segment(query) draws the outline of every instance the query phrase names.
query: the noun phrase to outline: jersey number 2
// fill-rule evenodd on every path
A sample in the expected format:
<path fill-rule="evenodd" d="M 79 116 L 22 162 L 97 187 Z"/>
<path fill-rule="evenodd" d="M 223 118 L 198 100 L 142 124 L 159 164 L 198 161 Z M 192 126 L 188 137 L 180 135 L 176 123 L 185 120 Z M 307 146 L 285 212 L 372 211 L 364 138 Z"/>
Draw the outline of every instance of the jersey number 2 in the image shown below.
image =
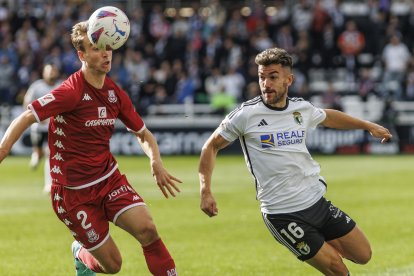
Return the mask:
<path fill-rule="evenodd" d="M 91 223 L 86 224 L 87 217 L 87 213 L 84 211 L 82 210 L 77 213 L 77 217 L 80 221 L 81 219 L 81 225 L 83 229 L 87 229 L 91 227 Z"/>

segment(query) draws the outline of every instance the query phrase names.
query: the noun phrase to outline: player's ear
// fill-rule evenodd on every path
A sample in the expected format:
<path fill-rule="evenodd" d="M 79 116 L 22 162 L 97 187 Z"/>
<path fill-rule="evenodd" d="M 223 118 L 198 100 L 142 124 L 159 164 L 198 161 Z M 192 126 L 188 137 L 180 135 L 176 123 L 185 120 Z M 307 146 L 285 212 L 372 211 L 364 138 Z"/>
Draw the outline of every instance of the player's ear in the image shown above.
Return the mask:
<path fill-rule="evenodd" d="M 287 78 L 287 85 L 290 86 L 291 86 L 294 80 L 294 75 L 293 74 L 289 74 Z"/>
<path fill-rule="evenodd" d="M 84 61 L 84 56 L 85 52 L 80 50 L 77 51 L 78 56 L 81 61 Z"/>

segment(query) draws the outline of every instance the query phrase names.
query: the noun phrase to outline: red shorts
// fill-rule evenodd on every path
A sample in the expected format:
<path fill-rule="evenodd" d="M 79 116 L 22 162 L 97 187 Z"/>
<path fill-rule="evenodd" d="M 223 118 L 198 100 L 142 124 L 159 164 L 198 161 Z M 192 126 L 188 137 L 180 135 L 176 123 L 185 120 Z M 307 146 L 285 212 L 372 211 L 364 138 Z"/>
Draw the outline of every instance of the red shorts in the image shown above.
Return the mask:
<path fill-rule="evenodd" d="M 110 177 L 95 185 L 85 188 L 76 190 L 66 188 L 60 185 L 52 185 L 51 192 L 52 205 L 55 212 L 58 217 L 70 230 L 75 239 L 81 243 L 85 248 L 91 251 L 100 247 L 109 238 L 109 220 L 115 224 L 118 217 L 124 212 L 129 209 L 139 205 L 145 205 L 144 201 L 128 182 L 125 175 L 121 175 L 117 169 Z"/>

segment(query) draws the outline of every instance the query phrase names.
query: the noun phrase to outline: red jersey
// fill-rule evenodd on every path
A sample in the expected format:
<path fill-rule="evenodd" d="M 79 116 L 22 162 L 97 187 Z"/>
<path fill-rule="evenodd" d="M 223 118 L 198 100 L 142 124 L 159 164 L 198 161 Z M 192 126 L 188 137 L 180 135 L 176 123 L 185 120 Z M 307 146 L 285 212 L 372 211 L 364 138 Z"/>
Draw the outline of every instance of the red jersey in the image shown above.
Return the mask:
<path fill-rule="evenodd" d="M 50 159 L 51 176 L 54 184 L 80 188 L 91 186 L 109 177 L 117 168 L 117 163 L 110 151 L 110 139 L 114 131 L 115 122 L 118 117 L 127 128 L 135 132 L 143 130 L 145 125 L 142 119 L 136 111 L 128 95 L 113 82 L 107 75 L 102 89 L 97 89 L 86 82 L 82 72 L 78 71 L 72 75 L 58 87 L 48 94 L 36 100 L 29 105 L 38 122 L 50 117 L 48 145 L 50 149 Z"/>

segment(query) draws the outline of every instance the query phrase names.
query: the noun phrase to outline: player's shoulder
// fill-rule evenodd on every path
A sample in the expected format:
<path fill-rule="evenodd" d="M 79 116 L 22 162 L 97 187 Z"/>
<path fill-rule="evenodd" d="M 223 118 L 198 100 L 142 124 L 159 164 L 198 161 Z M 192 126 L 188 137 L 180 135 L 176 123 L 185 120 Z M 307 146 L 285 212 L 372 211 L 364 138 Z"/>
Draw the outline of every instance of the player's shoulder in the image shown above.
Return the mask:
<path fill-rule="evenodd" d="M 301 97 L 290 97 L 288 98 L 289 102 L 289 106 L 300 107 L 313 107 L 313 104 L 309 101 Z"/>
<path fill-rule="evenodd" d="M 237 115 L 238 116 L 249 113 L 251 110 L 258 106 L 262 104 L 262 98 L 259 96 L 256 97 L 241 103 L 238 107 L 228 114 L 228 117 L 231 118 Z"/>
<path fill-rule="evenodd" d="M 259 104 L 262 103 L 262 99 L 261 96 L 257 96 L 253 98 L 242 103 L 241 106 L 244 107 L 251 107 Z"/>
<path fill-rule="evenodd" d="M 64 81 L 63 80 L 62 86 L 65 88 L 77 91 L 83 89 L 86 80 L 85 80 L 81 71 L 81 70 L 78 71 L 72 74 Z"/>
<path fill-rule="evenodd" d="M 120 94 L 126 94 L 126 93 L 111 77 L 107 75 L 105 78 L 104 85 L 107 89 L 110 89 L 114 91 L 115 93 Z"/>
<path fill-rule="evenodd" d="M 33 82 L 32 83 L 29 87 L 29 88 L 33 88 L 37 87 L 41 85 L 45 85 L 47 83 L 42 79 L 38 79 Z"/>

